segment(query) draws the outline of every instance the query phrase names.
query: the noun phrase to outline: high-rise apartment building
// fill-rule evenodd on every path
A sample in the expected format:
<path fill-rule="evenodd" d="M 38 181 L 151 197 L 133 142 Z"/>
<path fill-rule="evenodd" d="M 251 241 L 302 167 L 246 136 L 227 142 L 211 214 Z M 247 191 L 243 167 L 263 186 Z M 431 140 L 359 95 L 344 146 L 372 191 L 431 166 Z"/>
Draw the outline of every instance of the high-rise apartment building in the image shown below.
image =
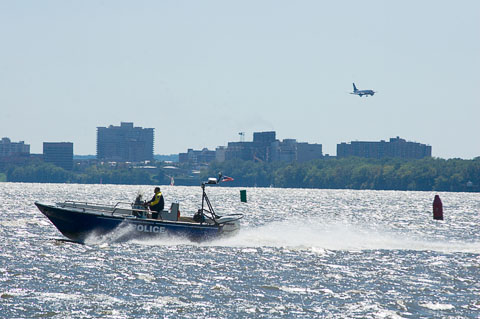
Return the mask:
<path fill-rule="evenodd" d="M 153 160 L 154 148 L 154 129 L 150 128 L 134 127 L 133 123 L 126 122 L 122 122 L 120 126 L 97 127 L 97 159 L 106 161 L 127 162 L 132 162 L 149 161 Z"/>
<path fill-rule="evenodd" d="M 43 158 L 45 163 L 51 163 L 55 165 L 63 168 L 70 171 L 73 167 L 73 143 L 69 142 L 43 142 Z"/>

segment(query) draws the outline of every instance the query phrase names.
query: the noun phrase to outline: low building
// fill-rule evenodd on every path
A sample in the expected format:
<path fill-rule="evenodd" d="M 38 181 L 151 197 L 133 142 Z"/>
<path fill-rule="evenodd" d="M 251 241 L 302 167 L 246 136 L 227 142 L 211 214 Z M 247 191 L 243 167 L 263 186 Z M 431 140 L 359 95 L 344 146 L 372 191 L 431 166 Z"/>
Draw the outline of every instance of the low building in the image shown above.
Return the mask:
<path fill-rule="evenodd" d="M 270 153 L 269 160 L 272 162 L 278 161 L 287 162 L 291 162 L 296 161 L 297 157 L 297 150 L 296 145 L 297 143 L 295 139 L 285 139 L 282 141 L 276 141 L 271 143 L 270 148 Z"/>
<path fill-rule="evenodd" d="M 276 140 L 271 146 L 271 156 L 270 161 L 299 162 L 306 162 L 311 160 L 323 158 L 322 148 L 322 144 L 311 144 L 304 142 L 298 142 L 294 139 L 285 139 L 281 142 Z"/>
<path fill-rule="evenodd" d="M 30 145 L 24 143 L 24 141 L 16 142 L 11 142 L 11 140 L 7 137 L 5 137 L 1 139 L 0 144 L 0 157 L 17 156 L 23 156 L 27 155 L 27 157 L 30 153 Z"/>
<path fill-rule="evenodd" d="M 24 143 L 24 141 L 16 142 L 12 142 L 9 138 L 5 137 L 0 140 L 0 168 L 3 168 L 9 165 L 23 165 L 29 162 L 31 158 L 30 149 L 30 145 Z"/>
<path fill-rule="evenodd" d="M 254 158 L 254 149 L 253 142 L 229 142 L 225 152 L 225 160 L 241 159 L 242 160 L 253 160 Z"/>
<path fill-rule="evenodd" d="M 353 141 L 348 144 L 344 142 L 340 144 L 337 144 L 337 157 L 339 158 L 353 156 L 369 158 L 375 158 L 377 159 L 390 157 L 408 159 L 420 159 L 426 157 L 431 157 L 431 153 L 432 149 L 431 146 L 414 142 L 409 142 L 399 137 L 394 138 L 390 138 L 389 142 L 382 140 L 378 142 L 362 141 Z"/>
<path fill-rule="evenodd" d="M 296 144 L 297 162 L 307 162 L 311 160 L 318 159 L 322 159 L 323 157 L 322 144 L 313 144 L 302 142 L 303 143 L 298 143 Z"/>
<path fill-rule="evenodd" d="M 270 148 L 272 144 L 276 141 L 276 132 L 272 131 L 268 131 L 266 132 L 254 132 L 253 137 L 253 141 L 249 142 L 242 141 L 238 142 L 229 142 L 225 150 L 222 149 L 221 152 L 225 154 L 221 156 L 224 160 L 228 160 L 239 159 L 243 160 L 266 161 L 270 161 L 271 152 Z"/>
<path fill-rule="evenodd" d="M 323 157 L 321 144 L 298 143 L 295 139 L 285 139 L 282 141 L 276 140 L 276 132 L 272 131 L 254 132 L 252 141 L 229 142 L 227 146 L 218 146 L 215 151 L 209 151 L 205 149 L 201 151 L 195 151 L 190 149 L 185 153 L 179 153 L 179 162 L 184 163 L 200 163 L 197 158 L 204 155 L 197 152 L 213 152 L 214 156 L 209 153 L 203 162 L 208 163 L 212 161 L 222 162 L 228 160 L 234 160 L 236 159 L 248 161 L 267 162 L 283 161 L 284 162 L 304 162 Z"/>
<path fill-rule="evenodd" d="M 212 162 L 215 161 L 216 154 L 215 151 L 211 151 L 206 148 L 203 149 L 199 151 L 197 150 L 189 149 L 188 148 L 187 153 L 180 153 L 179 156 L 179 163 L 188 163 L 192 165 L 196 165 L 207 164 Z"/>
<path fill-rule="evenodd" d="M 220 146 L 216 148 L 215 153 L 215 160 L 218 162 L 224 162 L 226 157 L 226 147 L 224 146 Z"/>

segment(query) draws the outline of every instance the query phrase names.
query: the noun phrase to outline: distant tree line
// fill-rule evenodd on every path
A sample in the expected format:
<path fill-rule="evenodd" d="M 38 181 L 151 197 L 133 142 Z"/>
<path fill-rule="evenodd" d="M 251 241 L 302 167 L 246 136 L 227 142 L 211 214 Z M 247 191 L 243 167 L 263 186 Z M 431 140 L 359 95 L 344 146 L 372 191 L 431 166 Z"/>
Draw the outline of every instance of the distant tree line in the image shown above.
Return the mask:
<path fill-rule="evenodd" d="M 5 169 L 4 173 L 8 182 L 25 182 L 48 183 L 69 183 L 92 184 L 127 184 L 131 185 L 140 184 L 160 184 L 162 180 L 158 180 L 158 174 L 152 174 L 144 170 L 131 168 L 115 167 L 96 165 L 89 166 L 85 168 L 76 168 L 71 171 L 58 167 L 50 163 L 38 162 L 22 165 L 10 166 Z"/>
<path fill-rule="evenodd" d="M 386 159 L 371 159 L 352 157 L 346 158 L 316 160 L 304 163 L 291 163 L 285 164 L 241 161 L 237 160 L 211 164 L 207 170 L 202 171 L 202 177 L 213 176 L 218 172 L 233 177 L 235 181 L 229 182 L 228 186 L 248 186 L 269 187 L 267 186 L 294 188 L 352 189 L 393 190 L 444 191 L 480 191 L 480 156 L 472 160 L 428 158 L 418 160 Z"/>
<path fill-rule="evenodd" d="M 403 190 L 434 191 L 461 191 L 480 192 L 480 156 L 472 160 L 428 158 L 417 160 L 387 159 L 370 159 L 350 157 L 349 158 L 316 160 L 304 163 L 292 163 L 276 162 L 272 163 L 236 160 L 212 163 L 195 177 L 188 173 L 189 167 L 184 165 L 175 173 L 174 180 L 176 185 L 199 185 L 200 181 L 216 176 L 220 172 L 235 179 L 222 185 L 227 186 L 252 187 L 262 187 L 344 189 Z M 10 166 L 0 170 L 0 181 L 19 182 L 103 184 L 156 185 L 170 184 L 172 173 L 162 169 L 164 162 L 157 162 L 156 168 L 148 169 L 103 165 L 93 165 L 85 167 L 76 167 L 71 172 L 53 165 L 38 161 L 25 165 Z"/>

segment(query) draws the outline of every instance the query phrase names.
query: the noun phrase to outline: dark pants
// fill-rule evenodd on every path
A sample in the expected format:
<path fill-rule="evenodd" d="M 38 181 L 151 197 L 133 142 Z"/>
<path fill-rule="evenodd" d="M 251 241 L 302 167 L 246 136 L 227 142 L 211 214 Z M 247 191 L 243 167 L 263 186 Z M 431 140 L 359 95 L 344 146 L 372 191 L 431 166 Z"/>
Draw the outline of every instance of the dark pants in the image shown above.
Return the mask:
<path fill-rule="evenodd" d="M 157 211 L 152 211 L 152 218 L 154 219 L 158 219 L 159 215 L 159 212 Z"/>

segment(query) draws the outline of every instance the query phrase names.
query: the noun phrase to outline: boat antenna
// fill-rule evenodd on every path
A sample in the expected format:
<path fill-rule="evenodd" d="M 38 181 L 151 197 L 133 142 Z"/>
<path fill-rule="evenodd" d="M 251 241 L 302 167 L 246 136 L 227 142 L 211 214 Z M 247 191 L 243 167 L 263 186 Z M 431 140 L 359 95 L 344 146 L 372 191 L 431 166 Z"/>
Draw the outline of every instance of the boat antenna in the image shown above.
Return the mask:
<path fill-rule="evenodd" d="M 208 212 L 213 217 L 208 217 L 216 223 L 215 219 L 221 217 L 217 215 L 216 215 L 212 205 L 207 195 L 205 190 L 205 186 L 208 184 L 218 184 L 218 181 L 214 178 L 209 178 L 207 182 L 202 182 L 201 186 L 202 190 L 202 204 L 201 211 L 204 216 L 204 212 Z M 206 203 L 207 207 L 204 207 Z"/>

